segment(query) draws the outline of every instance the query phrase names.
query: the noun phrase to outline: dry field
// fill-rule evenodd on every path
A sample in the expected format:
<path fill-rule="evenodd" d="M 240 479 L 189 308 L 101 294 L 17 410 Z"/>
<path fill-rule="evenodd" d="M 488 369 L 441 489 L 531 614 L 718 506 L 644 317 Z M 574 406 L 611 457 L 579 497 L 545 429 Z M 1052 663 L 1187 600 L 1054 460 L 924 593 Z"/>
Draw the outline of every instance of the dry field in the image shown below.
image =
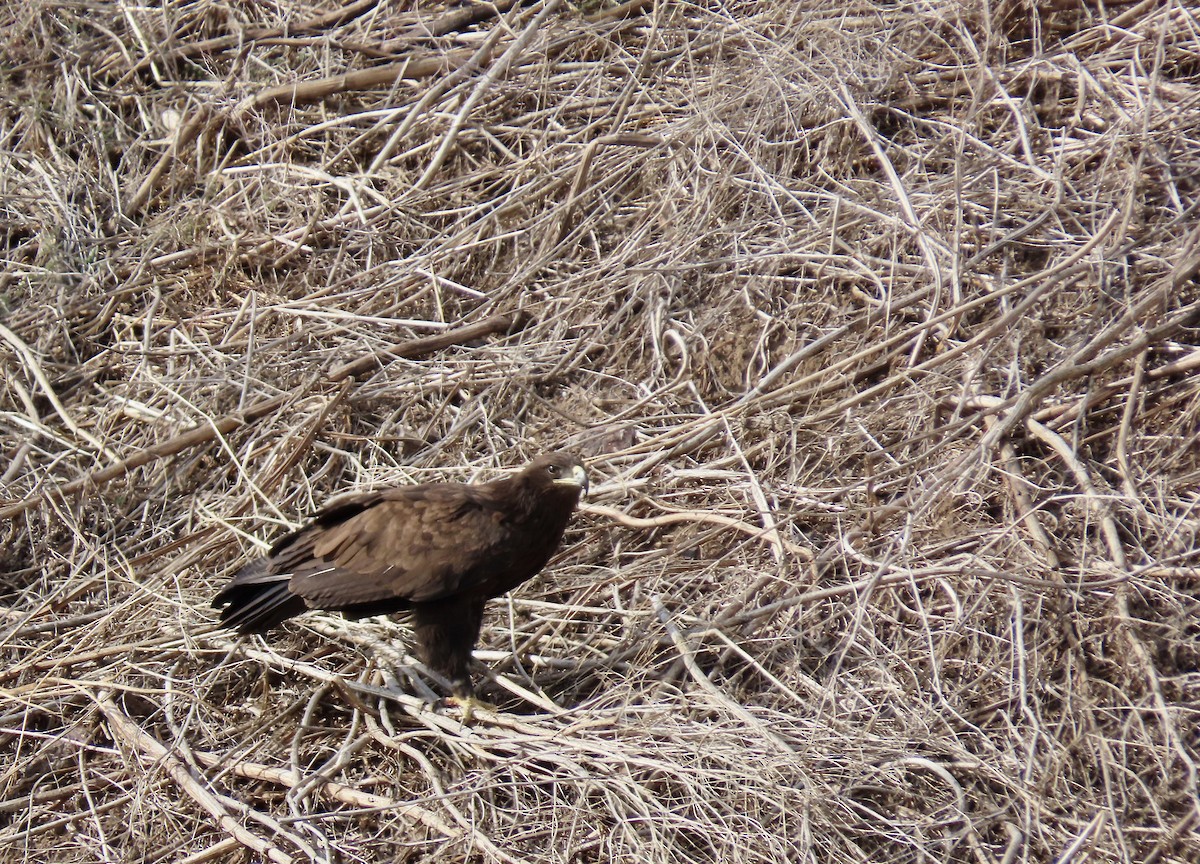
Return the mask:
<path fill-rule="evenodd" d="M 532 0 L 438 4 L 421 0 L 195 0 L 141 5 L 119 0 L 9 0 L 0 16 L 0 862 L 898 862 L 1194 864 L 1200 857 L 1200 284 L 1200 10 L 1179 0 L 945 0 L 825 3 L 800 0 Z M 491 606 L 477 654 L 481 695 L 498 707 L 465 727 L 411 657 L 404 621 L 308 614 L 262 640 L 219 630 L 209 600 L 240 562 L 337 493 L 391 483 L 486 479 L 560 446 L 587 456 L 593 492 L 548 571 Z"/>

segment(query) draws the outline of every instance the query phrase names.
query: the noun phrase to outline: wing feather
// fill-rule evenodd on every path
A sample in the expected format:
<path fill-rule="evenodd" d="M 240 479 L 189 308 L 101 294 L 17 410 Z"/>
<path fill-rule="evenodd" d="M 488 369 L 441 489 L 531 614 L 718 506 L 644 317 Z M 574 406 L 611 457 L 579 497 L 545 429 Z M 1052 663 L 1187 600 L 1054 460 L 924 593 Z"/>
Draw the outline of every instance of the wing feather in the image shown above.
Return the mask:
<path fill-rule="evenodd" d="M 299 558 L 292 569 L 290 591 L 303 598 L 308 606 L 332 609 L 394 601 L 398 607 L 450 597 L 469 585 L 503 545 L 507 534 L 500 513 L 487 497 L 471 487 L 444 485 L 396 488 L 355 502 L 356 506 L 338 505 L 335 519 L 323 512 L 309 528 L 301 530 L 291 544 Z M 279 549 L 281 560 L 293 549 Z"/>

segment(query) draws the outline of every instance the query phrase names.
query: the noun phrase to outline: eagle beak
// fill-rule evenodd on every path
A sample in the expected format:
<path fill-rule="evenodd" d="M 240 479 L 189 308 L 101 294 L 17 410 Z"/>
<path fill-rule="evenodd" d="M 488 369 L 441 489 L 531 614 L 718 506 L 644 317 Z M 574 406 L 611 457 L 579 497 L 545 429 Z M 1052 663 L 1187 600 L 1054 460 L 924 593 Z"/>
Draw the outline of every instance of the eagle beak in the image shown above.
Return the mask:
<path fill-rule="evenodd" d="M 572 466 L 570 474 L 553 481 L 556 483 L 566 485 L 579 486 L 583 494 L 587 493 L 589 486 L 588 478 L 584 468 L 579 465 Z"/>

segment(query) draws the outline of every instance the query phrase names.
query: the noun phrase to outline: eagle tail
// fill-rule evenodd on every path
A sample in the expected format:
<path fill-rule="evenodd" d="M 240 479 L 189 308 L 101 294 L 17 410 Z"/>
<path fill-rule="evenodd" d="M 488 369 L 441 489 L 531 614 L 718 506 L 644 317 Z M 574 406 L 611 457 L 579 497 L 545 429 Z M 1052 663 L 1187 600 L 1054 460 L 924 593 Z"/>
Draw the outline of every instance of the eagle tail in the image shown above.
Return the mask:
<path fill-rule="evenodd" d="M 261 560 L 256 561 L 240 570 L 227 586 L 213 598 L 212 605 L 221 610 L 220 617 L 223 625 L 243 635 L 266 632 L 286 620 L 305 611 L 307 607 L 303 599 L 289 591 L 290 574 L 271 573 Z"/>

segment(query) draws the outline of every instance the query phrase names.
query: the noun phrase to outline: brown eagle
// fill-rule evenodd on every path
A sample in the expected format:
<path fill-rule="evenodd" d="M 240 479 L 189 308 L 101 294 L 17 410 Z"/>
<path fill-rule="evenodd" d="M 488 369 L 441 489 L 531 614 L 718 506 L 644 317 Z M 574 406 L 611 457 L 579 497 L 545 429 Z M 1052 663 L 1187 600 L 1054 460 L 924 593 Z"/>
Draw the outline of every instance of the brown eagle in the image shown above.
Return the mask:
<path fill-rule="evenodd" d="M 422 662 L 449 681 L 454 696 L 469 707 L 476 700 L 468 667 L 480 629 L 485 602 L 518 586 L 541 570 L 558 546 L 570 518 L 589 482 L 580 458 L 561 452 L 541 455 L 516 474 L 479 485 L 440 483 L 396 487 L 343 499 L 320 511 L 310 524 L 277 540 L 266 556 L 243 566 L 213 600 L 223 624 L 243 634 L 261 633 L 308 609 L 335 610 L 350 618 L 401 612 L 409 612 Z"/>

